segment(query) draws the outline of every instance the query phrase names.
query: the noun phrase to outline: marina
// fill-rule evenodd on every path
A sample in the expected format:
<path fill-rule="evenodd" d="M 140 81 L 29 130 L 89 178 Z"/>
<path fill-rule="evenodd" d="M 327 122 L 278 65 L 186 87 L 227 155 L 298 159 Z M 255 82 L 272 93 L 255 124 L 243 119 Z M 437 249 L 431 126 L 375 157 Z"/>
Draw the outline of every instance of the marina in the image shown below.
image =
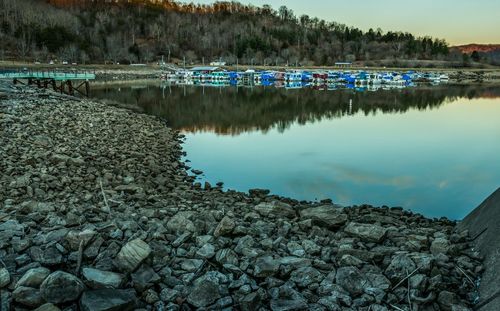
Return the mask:
<path fill-rule="evenodd" d="M 445 83 L 449 81 L 448 75 L 437 72 L 430 73 L 411 71 L 374 71 L 352 70 L 299 70 L 277 71 L 272 70 L 258 71 L 251 69 L 244 71 L 232 71 L 222 70 L 218 67 L 195 67 L 189 70 L 181 69 L 169 71 L 161 75 L 160 79 L 171 84 L 186 85 L 225 86 L 236 85 L 251 86 L 258 85 L 291 88 L 312 87 L 319 90 L 332 90 L 342 88 L 356 89 L 361 91 L 370 90 L 399 88 L 412 86 L 416 83 L 427 83 L 434 84 Z"/>

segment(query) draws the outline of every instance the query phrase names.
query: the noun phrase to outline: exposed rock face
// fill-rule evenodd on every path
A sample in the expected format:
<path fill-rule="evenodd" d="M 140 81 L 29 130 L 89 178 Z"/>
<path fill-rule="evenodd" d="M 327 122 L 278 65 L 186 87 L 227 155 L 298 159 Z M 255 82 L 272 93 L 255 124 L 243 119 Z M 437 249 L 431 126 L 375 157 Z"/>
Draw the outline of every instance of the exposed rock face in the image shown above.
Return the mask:
<path fill-rule="evenodd" d="M 265 190 L 255 189 L 246 194 L 207 185 L 202 188 L 180 160 L 183 153 L 180 144 L 182 136 L 166 127 L 162 120 L 87 100 L 80 100 L 45 91 L 7 86 L 6 100 L 0 100 L 0 226 L 0 310 L 23 310 L 36 308 L 40 311 L 71 310 L 185 310 L 201 308 L 208 310 L 377 310 L 408 309 L 408 296 L 414 305 L 413 310 L 460 310 L 471 307 L 475 288 L 467 278 L 477 279 L 483 270 L 478 254 L 471 250 L 466 232 L 454 232 L 455 223 L 444 219 L 433 220 L 396 208 L 361 206 L 341 208 L 326 201 L 321 203 L 303 202 L 271 195 Z"/>

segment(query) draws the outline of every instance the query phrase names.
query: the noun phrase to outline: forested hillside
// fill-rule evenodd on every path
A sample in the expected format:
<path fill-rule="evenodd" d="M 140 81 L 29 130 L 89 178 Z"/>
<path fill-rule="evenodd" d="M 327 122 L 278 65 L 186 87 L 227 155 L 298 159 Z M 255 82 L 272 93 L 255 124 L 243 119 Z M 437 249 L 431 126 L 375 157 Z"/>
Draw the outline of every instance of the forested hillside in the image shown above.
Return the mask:
<path fill-rule="evenodd" d="M 304 15 L 296 16 L 293 11 L 283 6 L 276 10 L 268 6 L 258 7 L 232 2 L 219 2 L 212 5 L 184 4 L 168 0 L 123 0 L 98 0 L 94 1 L 74 0 L 0 0 L 0 56 L 4 59 L 18 59 L 44 62 L 55 58 L 72 62 L 145 62 L 156 61 L 164 55 L 165 61 L 185 60 L 190 63 L 222 59 L 229 63 L 235 63 L 238 57 L 239 63 L 274 64 L 330 65 L 338 61 L 366 61 L 399 59 L 424 60 L 443 60 L 450 59 L 447 43 L 443 40 L 426 37 L 416 37 L 412 34 L 374 29 L 364 32 L 356 28 Z M 462 54 L 454 57 L 462 60 Z"/>

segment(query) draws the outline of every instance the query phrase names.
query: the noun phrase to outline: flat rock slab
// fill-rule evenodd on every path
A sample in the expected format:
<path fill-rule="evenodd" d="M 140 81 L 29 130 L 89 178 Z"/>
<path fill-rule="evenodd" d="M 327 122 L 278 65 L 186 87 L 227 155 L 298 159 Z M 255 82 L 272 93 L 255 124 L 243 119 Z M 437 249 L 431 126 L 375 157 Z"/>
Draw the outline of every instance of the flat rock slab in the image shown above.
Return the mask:
<path fill-rule="evenodd" d="M 321 206 L 304 209 L 300 211 L 301 218 L 306 219 L 312 219 L 313 224 L 333 229 L 340 227 L 346 223 L 349 217 L 344 213 L 344 209 L 342 207 L 334 205 L 324 205 L 326 206 Z"/>
<path fill-rule="evenodd" d="M 147 243 L 139 239 L 136 239 L 129 242 L 121 249 L 116 258 L 116 264 L 125 271 L 130 272 L 134 271 L 141 263 L 144 260 L 148 257 L 151 252 L 151 249 Z"/>
<path fill-rule="evenodd" d="M 136 301 L 135 302 L 136 298 L 132 291 L 128 290 L 108 289 L 98 289 L 100 290 L 95 290 L 84 292 L 80 300 L 80 309 L 84 311 L 125 311 L 134 310 Z"/>
<path fill-rule="evenodd" d="M 346 227 L 344 231 L 349 234 L 360 238 L 363 240 L 370 242 L 375 242 L 379 243 L 386 237 L 387 229 L 378 225 L 372 224 L 366 224 L 350 222 Z"/>
<path fill-rule="evenodd" d="M 477 249 L 485 259 L 483 264 L 486 269 L 482 277 L 480 287 L 480 300 L 475 310 L 488 311 L 496 311 L 500 310 L 500 274 L 498 273 L 500 270 L 500 239 L 498 238 L 500 235 L 500 187 L 464 219 L 459 225 L 459 229 L 465 230 L 469 230 L 471 238 L 475 238 L 473 243 Z"/>

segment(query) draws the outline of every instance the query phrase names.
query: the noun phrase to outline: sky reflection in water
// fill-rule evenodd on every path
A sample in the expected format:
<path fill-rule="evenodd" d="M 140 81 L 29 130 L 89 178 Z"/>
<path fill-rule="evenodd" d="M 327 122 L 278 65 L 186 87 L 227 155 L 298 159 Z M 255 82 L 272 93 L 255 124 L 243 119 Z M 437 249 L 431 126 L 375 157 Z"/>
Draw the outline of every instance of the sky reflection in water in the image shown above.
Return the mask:
<path fill-rule="evenodd" d="M 158 87 L 149 87 L 141 91 L 121 89 L 131 105 L 134 101 L 147 112 L 165 117 L 171 125 L 182 130 L 187 137 L 184 147 L 191 167 L 205 171 L 202 179 L 214 183 L 222 180 L 227 188 L 245 191 L 251 188 L 266 188 L 279 195 L 308 200 L 332 198 L 334 202 L 344 205 L 362 204 L 400 206 L 431 217 L 446 216 L 453 219 L 460 219 L 500 186 L 500 97 L 495 97 L 500 91 L 494 88 L 480 89 L 463 87 L 397 91 L 380 91 L 369 94 L 358 94 L 342 91 L 324 92 L 305 90 L 242 90 L 238 91 L 194 88 L 170 88 L 164 97 L 165 90 Z M 120 96 L 110 89 L 96 92 L 97 97 Z"/>

